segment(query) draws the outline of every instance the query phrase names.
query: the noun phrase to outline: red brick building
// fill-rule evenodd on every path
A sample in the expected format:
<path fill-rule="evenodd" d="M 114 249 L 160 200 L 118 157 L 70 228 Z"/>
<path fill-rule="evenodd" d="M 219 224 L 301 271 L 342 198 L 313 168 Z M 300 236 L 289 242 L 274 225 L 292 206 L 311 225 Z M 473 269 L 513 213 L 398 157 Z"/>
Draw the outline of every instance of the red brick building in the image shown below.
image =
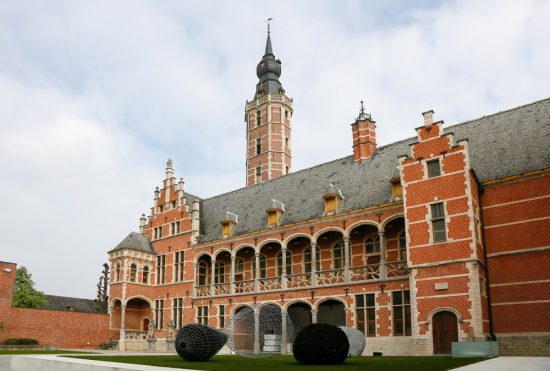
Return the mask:
<path fill-rule="evenodd" d="M 137 349 L 151 320 L 155 321 L 158 339 L 162 342 L 170 319 L 178 326 L 189 323 L 204 323 L 221 329 L 239 309 L 249 305 L 259 312 L 264 305 L 272 304 L 289 314 L 297 330 L 310 323 L 322 322 L 355 327 L 367 336 L 366 355 L 376 351 L 391 355 L 449 353 L 450 342 L 498 338 L 502 354 L 550 354 L 550 145 L 550 98 L 448 127 L 433 119 L 433 111 L 425 112 L 414 137 L 384 146 L 377 147 L 375 121 L 363 109 L 351 127 L 353 155 L 292 173 L 290 144 L 293 100 L 287 97 L 279 79 L 282 63 L 274 58 L 269 33 L 265 53 L 257 68 L 258 83 L 253 101 L 246 102 L 247 144 L 247 187 L 206 199 L 186 192 L 182 178 L 175 179 L 172 161 L 168 161 L 162 186 L 155 190 L 150 216 L 140 218 L 140 232 L 132 233 L 108 254 L 112 270 L 110 317 L 110 336 L 120 336 L 122 349 Z"/>

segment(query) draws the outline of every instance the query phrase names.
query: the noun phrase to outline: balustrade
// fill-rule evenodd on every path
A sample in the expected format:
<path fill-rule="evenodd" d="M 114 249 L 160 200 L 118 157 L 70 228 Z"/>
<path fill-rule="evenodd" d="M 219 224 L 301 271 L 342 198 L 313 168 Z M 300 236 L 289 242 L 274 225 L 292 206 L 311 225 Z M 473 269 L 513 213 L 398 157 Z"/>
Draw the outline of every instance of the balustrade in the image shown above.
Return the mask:
<path fill-rule="evenodd" d="M 371 265 L 356 267 L 350 267 L 350 282 L 363 281 L 380 279 L 380 267 L 377 263 L 376 265 Z"/>
<path fill-rule="evenodd" d="M 329 285 L 333 284 L 342 283 L 345 281 L 344 278 L 344 269 L 335 269 L 331 270 L 326 270 L 317 272 L 317 285 Z"/>
<path fill-rule="evenodd" d="M 255 291 L 254 288 L 255 280 L 247 280 L 245 281 L 235 281 L 234 285 L 235 287 L 235 293 L 251 293 Z"/>
<path fill-rule="evenodd" d="M 138 331 L 126 330 L 125 336 L 125 340 L 146 340 L 148 332 L 146 331 Z"/>
<path fill-rule="evenodd" d="M 274 277 L 272 278 L 264 278 L 259 280 L 259 291 L 268 291 L 277 290 L 281 289 L 281 278 L 279 277 Z"/>
<path fill-rule="evenodd" d="M 303 273 L 304 274 L 295 274 L 287 275 L 286 278 L 287 284 L 287 288 L 295 288 L 310 287 L 311 285 L 311 274 L 307 274 Z"/>

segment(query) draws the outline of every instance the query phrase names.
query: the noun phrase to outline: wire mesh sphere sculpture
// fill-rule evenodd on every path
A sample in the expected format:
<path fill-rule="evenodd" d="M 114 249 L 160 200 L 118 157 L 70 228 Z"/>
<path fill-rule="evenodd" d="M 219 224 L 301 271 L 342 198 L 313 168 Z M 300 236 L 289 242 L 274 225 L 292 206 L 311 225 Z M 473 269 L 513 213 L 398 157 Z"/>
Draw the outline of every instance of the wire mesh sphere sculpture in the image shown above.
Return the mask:
<path fill-rule="evenodd" d="M 366 339 L 364 334 L 360 331 L 356 329 L 350 327 L 340 326 L 339 328 L 345 333 L 348 339 L 349 345 L 350 345 L 348 353 L 348 357 L 359 356 L 362 354 L 366 346 Z"/>
<path fill-rule="evenodd" d="M 283 314 L 278 306 L 269 304 L 260 308 L 259 312 L 256 319 L 254 308 L 249 307 L 245 307 L 239 310 L 232 318 L 224 330 L 228 337 L 227 346 L 235 353 L 241 356 L 254 358 L 267 357 L 276 354 L 280 354 L 282 349 L 291 337 L 293 332 L 293 326 L 288 313 L 284 314 L 285 318 L 283 321 Z"/>
<path fill-rule="evenodd" d="M 313 324 L 306 327 L 299 332 L 294 341 L 293 346 L 293 353 L 294 357 L 298 362 L 306 364 L 317 364 L 321 365 L 340 364 L 344 362 L 347 357 L 350 348 L 348 339 L 343 330 L 336 326 L 327 324 Z"/>
<path fill-rule="evenodd" d="M 181 328 L 178 332 L 175 342 L 175 347 L 178 354 L 187 361 L 203 361 L 207 360 L 213 356 L 223 347 L 227 340 L 227 336 L 225 333 L 201 324 L 190 324 Z"/>

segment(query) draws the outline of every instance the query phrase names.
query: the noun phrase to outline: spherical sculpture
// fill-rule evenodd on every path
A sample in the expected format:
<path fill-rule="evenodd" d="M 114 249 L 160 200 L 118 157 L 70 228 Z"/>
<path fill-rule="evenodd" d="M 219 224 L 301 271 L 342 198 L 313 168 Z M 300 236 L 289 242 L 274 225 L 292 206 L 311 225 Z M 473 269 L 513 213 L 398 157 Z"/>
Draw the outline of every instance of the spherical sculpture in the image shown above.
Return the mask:
<path fill-rule="evenodd" d="M 360 356 L 363 352 L 366 346 L 366 342 L 365 335 L 360 331 L 356 329 L 344 326 L 340 326 L 340 329 L 346 334 L 350 346 L 348 354 L 349 357 L 356 356 Z"/>
<path fill-rule="evenodd" d="M 227 335 L 217 330 L 201 324 L 191 324 L 183 327 L 179 330 L 175 342 L 175 347 L 178 354 L 187 361 L 203 361 L 207 360 L 217 353 L 227 341 Z"/>
<path fill-rule="evenodd" d="M 234 352 L 239 355 L 247 357 L 264 357 L 281 353 L 282 346 L 287 343 L 293 332 L 293 326 L 289 316 L 285 312 L 285 320 L 283 320 L 281 309 L 275 305 L 266 305 L 261 308 L 257 314 L 252 307 L 244 307 L 235 314 L 224 330 L 228 337 L 227 346 Z"/>
<path fill-rule="evenodd" d="M 306 327 L 297 335 L 293 345 L 293 353 L 296 360 L 301 363 L 308 364 L 339 364 L 343 363 L 348 355 L 350 346 L 348 339 L 344 331 L 336 326 L 325 324 L 313 324 Z"/>

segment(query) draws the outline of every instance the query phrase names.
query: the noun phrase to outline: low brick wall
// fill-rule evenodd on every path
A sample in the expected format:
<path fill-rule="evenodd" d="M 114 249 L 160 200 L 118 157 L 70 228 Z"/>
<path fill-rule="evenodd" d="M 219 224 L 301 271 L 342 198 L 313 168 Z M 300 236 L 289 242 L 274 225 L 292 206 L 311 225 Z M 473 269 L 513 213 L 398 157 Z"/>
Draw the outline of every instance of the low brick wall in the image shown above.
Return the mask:
<path fill-rule="evenodd" d="M 543 356 L 550 357 L 550 335 L 540 335 L 518 336 L 497 336 L 497 338 L 499 345 L 499 351 L 501 356 Z"/>

